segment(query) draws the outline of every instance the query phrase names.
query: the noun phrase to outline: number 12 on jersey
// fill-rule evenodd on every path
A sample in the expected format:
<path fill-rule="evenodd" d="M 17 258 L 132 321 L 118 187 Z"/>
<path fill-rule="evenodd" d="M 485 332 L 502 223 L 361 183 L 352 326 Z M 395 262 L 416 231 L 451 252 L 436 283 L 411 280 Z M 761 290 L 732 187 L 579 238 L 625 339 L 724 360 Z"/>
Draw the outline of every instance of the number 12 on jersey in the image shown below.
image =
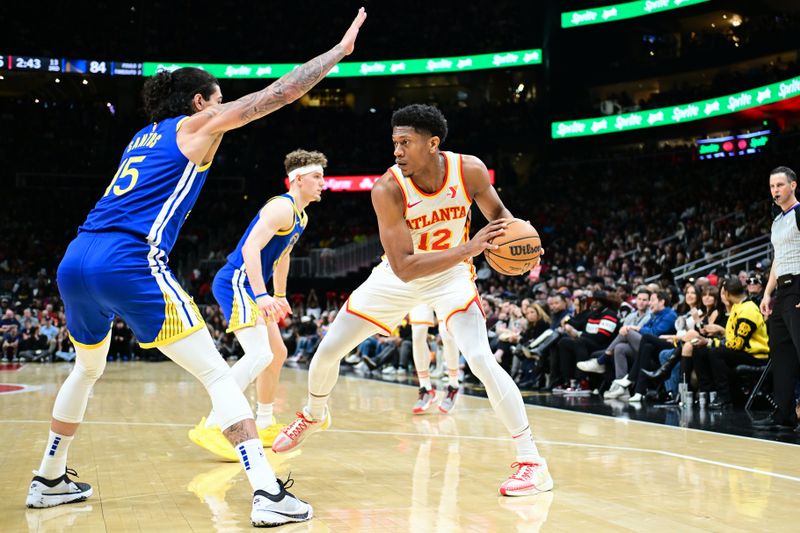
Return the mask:
<path fill-rule="evenodd" d="M 450 245 L 450 238 L 452 237 L 452 233 L 449 229 L 445 228 L 433 232 L 432 236 L 430 232 L 426 232 L 420 235 L 420 239 L 418 249 L 424 251 L 434 250 L 435 251 L 440 251 L 449 249 Z M 429 246 L 429 234 L 431 237 L 431 241 Z"/>
<path fill-rule="evenodd" d="M 103 195 L 105 198 L 111 191 L 116 196 L 120 196 L 132 190 L 138 180 L 139 172 L 132 164 L 141 163 L 147 156 L 132 156 L 123 160 L 114 177 Z M 126 187 L 122 187 L 116 182 L 126 177 L 131 177 Z"/>

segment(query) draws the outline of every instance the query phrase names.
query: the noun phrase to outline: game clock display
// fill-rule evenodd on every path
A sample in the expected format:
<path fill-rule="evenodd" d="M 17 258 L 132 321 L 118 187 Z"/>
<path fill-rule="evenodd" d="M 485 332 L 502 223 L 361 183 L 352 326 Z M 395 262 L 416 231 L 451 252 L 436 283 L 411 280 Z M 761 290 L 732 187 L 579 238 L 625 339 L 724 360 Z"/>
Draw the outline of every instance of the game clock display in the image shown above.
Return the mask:
<path fill-rule="evenodd" d="M 28 71 L 36 71 L 61 72 L 61 60 L 53 58 L 30 56 L 18 56 L 4 55 L 0 57 L 0 69 Z"/>
<path fill-rule="evenodd" d="M 37 71 L 59 73 L 71 73 L 101 75 L 142 76 L 142 62 L 114 62 L 106 60 L 95 60 L 64 58 L 64 59 L 33 56 L 9 55 L 0 55 L 0 70 Z"/>

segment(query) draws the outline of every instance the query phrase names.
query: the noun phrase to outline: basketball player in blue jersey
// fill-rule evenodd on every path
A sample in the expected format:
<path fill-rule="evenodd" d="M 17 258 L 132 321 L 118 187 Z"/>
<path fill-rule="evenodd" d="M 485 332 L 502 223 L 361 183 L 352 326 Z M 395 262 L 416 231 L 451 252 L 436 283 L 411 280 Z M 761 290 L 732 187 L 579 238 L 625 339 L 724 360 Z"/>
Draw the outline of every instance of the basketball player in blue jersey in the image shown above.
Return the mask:
<path fill-rule="evenodd" d="M 287 353 L 277 322 L 292 311 L 285 295 L 291 250 L 308 223 L 305 209 L 311 202 L 320 201 L 324 185 L 323 171 L 328 161 L 323 153 L 296 149 L 285 157 L 284 166 L 290 181 L 288 193 L 269 199 L 250 224 L 226 263 L 215 276 L 212 287 L 213 293 L 229 325 L 228 331 L 235 334 L 244 351 L 244 356 L 235 363 L 232 369 L 234 379 L 242 392 L 257 376 L 260 382 L 256 425 L 263 445 L 270 446 L 281 427 L 273 423 L 272 407 L 281 369 Z M 190 439 L 200 446 L 228 460 L 239 460 L 235 450 L 220 432 L 217 414 L 213 411 L 189 432 Z M 272 278 L 274 291 L 271 297 L 267 291 L 266 285 Z"/>
<path fill-rule="evenodd" d="M 156 347 L 200 380 L 207 390 L 223 432 L 236 449 L 254 491 L 251 519 L 254 526 L 268 526 L 308 520 L 313 515 L 311 506 L 287 492 L 266 461 L 249 406 L 225 361 L 220 356 L 195 304 L 174 279 L 166 261 L 181 226 L 197 198 L 224 133 L 262 117 L 301 97 L 324 77 L 340 60 L 353 51 L 357 34 L 367 15 L 362 7 L 341 41 L 334 48 L 293 70 L 264 89 L 223 105 L 218 80 L 200 69 L 187 68 L 159 74 L 147 81 L 143 90 L 144 106 L 151 124 L 139 131 L 124 149 L 120 166 L 104 193 L 69 246 L 58 269 L 57 281 L 65 306 L 67 326 L 77 352 L 76 365 L 60 389 L 55 402 L 50 433 L 40 466 L 31 483 L 26 502 L 29 507 L 47 507 L 84 500 L 93 494 L 90 485 L 74 481 L 66 474 L 67 450 L 83 417 L 92 387 L 104 370 L 113 318 L 118 314 L 128 323 L 143 347 Z"/>
<path fill-rule="evenodd" d="M 273 443 L 272 451 L 284 452 L 295 448 L 309 435 L 330 425 L 331 417 L 327 402 L 338 378 L 340 360 L 364 339 L 377 333 L 389 334 L 410 310 L 421 302 L 430 305 L 452 335 L 475 376 L 484 384 L 490 404 L 516 444 L 515 473 L 500 485 L 499 492 L 505 496 L 529 495 L 551 490 L 553 481 L 533 439 L 522 397 L 514 381 L 496 361 L 489 346 L 485 320 L 474 280 L 470 259 L 488 249 L 498 249 L 490 240 L 502 234 L 512 216 L 491 184 L 486 167 L 478 158 L 439 150 L 447 134 L 447 121 L 437 108 L 425 105 L 411 105 L 395 111 L 392 118 L 392 138 L 396 163 L 374 185 L 372 197 L 385 257 L 363 284 L 354 291 L 322 340 L 309 368 L 309 399 L 296 420 L 283 429 Z M 467 233 L 468 212 L 474 200 L 489 223 L 469 241 Z"/>

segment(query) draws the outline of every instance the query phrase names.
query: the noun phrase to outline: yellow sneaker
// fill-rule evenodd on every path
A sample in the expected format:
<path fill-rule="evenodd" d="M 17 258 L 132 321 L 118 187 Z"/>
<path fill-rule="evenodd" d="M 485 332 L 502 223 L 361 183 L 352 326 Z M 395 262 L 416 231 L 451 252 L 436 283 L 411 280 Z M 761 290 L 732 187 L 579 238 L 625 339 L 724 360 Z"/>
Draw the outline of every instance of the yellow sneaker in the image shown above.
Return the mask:
<path fill-rule="evenodd" d="M 275 422 L 275 418 L 273 416 L 273 420 L 271 425 L 265 428 L 258 430 L 258 434 L 261 441 L 265 449 L 270 449 L 274 441 L 277 436 L 286 425 L 284 424 L 279 424 Z"/>
<path fill-rule="evenodd" d="M 239 458 L 233 447 L 225 437 L 218 426 L 207 428 L 205 426 L 205 417 L 203 417 L 199 423 L 193 428 L 189 430 L 188 435 L 192 442 L 223 459 L 233 462 L 238 462 Z"/>

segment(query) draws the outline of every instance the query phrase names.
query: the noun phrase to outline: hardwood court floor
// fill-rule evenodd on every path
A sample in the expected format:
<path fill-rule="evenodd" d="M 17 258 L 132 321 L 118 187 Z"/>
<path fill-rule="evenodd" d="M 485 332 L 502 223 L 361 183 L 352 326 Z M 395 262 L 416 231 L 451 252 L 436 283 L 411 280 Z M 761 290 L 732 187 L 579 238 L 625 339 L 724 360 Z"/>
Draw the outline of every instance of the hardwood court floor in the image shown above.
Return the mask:
<path fill-rule="evenodd" d="M 415 388 L 343 376 L 332 399 L 333 429 L 311 437 L 301 450 L 288 457 L 269 457 L 281 478 L 290 471 L 296 483 L 292 490 L 315 505 L 314 520 L 276 531 L 534 532 L 539 531 L 796 531 L 800 485 L 800 447 L 785 444 L 530 406 L 528 410 L 540 450 L 548 460 L 557 486 L 553 492 L 525 498 L 503 498 L 496 493 L 500 482 L 512 472 L 513 446 L 485 399 L 462 396 L 453 414 L 413 417 L 409 412 L 417 394 Z M 25 510 L 24 501 L 32 470 L 38 467 L 54 396 L 70 367 L 65 364 L 27 365 L 17 372 L 0 372 L 0 383 L 33 385 L 36 389 L 0 396 L 0 493 L 0 532 L 93 531 L 249 531 L 250 490 L 240 466 L 221 462 L 189 441 L 186 434 L 211 405 L 200 385 L 173 363 L 159 363 L 110 363 L 90 402 L 86 421 L 72 445 L 69 466 L 95 487 L 95 495 L 84 503 L 43 510 Z M 283 422 L 303 403 L 307 372 L 286 368 L 276 410 Z"/>

